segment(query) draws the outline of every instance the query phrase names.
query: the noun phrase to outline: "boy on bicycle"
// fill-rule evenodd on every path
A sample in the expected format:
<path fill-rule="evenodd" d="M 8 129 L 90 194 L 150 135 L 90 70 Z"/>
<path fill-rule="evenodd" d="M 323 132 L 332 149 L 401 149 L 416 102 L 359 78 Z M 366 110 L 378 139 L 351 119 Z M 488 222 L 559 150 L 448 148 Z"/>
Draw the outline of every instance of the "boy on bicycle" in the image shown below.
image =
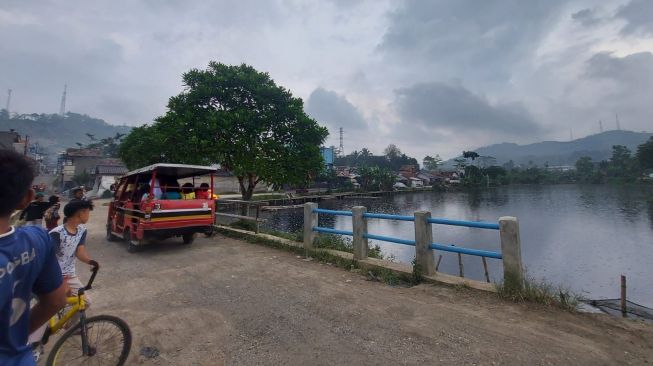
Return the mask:
<path fill-rule="evenodd" d="M 74 199 L 70 201 L 63 209 L 64 217 L 64 224 L 58 226 L 50 231 L 50 236 L 56 249 L 56 255 L 65 281 L 69 287 L 76 294 L 78 289 L 84 286 L 76 275 L 76 258 L 81 261 L 94 267 L 99 268 L 99 264 L 90 257 L 86 249 L 86 245 L 87 231 L 84 225 L 88 222 L 93 205 L 91 201 Z M 87 294 L 86 299 L 87 306 L 90 306 L 91 301 Z"/>
<path fill-rule="evenodd" d="M 52 244 L 45 229 L 35 226 L 15 228 L 9 224 L 10 216 L 15 209 L 24 209 L 34 199 L 35 193 L 30 187 L 34 177 L 34 171 L 30 162 L 23 156 L 12 150 L 0 150 L 0 216 L 0 365 L 20 366 L 35 365 L 30 346 L 27 345 L 28 334 L 37 329 L 66 304 L 66 290 Z M 32 292 L 37 295 L 38 302 L 31 310 L 29 305 Z"/>

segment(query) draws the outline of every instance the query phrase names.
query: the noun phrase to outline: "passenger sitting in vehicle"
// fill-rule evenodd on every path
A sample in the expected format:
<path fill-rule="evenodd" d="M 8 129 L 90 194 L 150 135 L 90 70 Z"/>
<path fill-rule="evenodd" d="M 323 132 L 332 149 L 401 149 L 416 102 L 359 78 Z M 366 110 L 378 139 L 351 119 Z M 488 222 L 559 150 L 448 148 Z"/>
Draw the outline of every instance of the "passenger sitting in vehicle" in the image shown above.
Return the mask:
<path fill-rule="evenodd" d="M 193 184 L 191 183 L 186 183 L 182 185 L 181 194 L 182 199 L 195 199 L 196 197 L 194 190 Z"/>
<path fill-rule="evenodd" d="M 201 183 L 199 188 L 195 194 L 195 198 L 200 199 L 209 199 L 209 184 L 207 183 Z"/>
<path fill-rule="evenodd" d="M 149 194 L 151 186 L 147 183 L 143 185 L 141 189 L 141 201 L 144 201 L 149 197 L 150 193 Z"/>
<path fill-rule="evenodd" d="M 163 189 L 163 194 L 162 199 L 173 200 L 177 200 L 181 199 L 181 195 L 179 187 L 180 186 L 176 183 L 170 183 L 170 185 L 164 186 Z"/>

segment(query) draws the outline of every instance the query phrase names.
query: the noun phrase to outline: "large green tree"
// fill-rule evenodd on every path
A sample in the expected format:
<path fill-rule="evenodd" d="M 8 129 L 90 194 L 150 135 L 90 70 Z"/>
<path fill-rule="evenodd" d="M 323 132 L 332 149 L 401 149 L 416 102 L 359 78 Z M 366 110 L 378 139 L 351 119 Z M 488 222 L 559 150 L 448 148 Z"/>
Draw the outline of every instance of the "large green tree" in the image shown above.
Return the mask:
<path fill-rule="evenodd" d="M 183 75 L 184 91 L 169 100 L 167 113 L 152 124 L 135 131 L 136 137 L 126 136 L 120 149 L 120 155 L 130 167 L 162 161 L 169 162 L 204 164 L 219 163 L 238 178 L 243 199 L 249 201 L 259 181 L 276 185 L 291 184 L 303 185 L 317 174 L 323 163 L 319 148 L 328 134 L 327 130 L 304 113 L 302 100 L 294 97 L 288 90 L 276 84 L 267 73 L 260 72 L 247 65 L 231 66 L 212 61 L 206 70 L 193 69 Z M 148 153 L 146 141 L 157 140 L 154 146 L 158 149 Z M 143 156 L 133 156 L 142 152 Z"/>
<path fill-rule="evenodd" d="M 581 181 L 589 181 L 592 177 L 594 173 L 594 165 L 591 158 L 587 156 L 583 156 L 576 161 L 575 166 L 576 170 Z"/>
<path fill-rule="evenodd" d="M 423 165 L 424 169 L 431 171 L 434 171 L 438 169 L 438 168 L 442 163 L 442 158 L 437 154 L 436 153 L 435 157 L 427 156 L 423 159 Z"/>

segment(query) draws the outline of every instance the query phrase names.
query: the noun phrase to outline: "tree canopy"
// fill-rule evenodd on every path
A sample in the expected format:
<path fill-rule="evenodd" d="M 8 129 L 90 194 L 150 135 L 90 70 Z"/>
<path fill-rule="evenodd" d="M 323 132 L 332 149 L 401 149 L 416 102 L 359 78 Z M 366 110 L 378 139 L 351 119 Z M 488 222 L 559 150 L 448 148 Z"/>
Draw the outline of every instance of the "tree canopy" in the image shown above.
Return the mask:
<path fill-rule="evenodd" d="M 648 141 L 643 144 L 639 145 L 637 149 L 636 156 L 640 166 L 645 169 L 653 169 L 653 136 Z"/>
<path fill-rule="evenodd" d="M 390 144 L 384 151 L 384 155 L 374 155 L 366 148 L 362 148 L 361 151 L 354 151 L 347 155 L 336 159 L 334 164 L 355 167 L 374 167 L 385 168 L 392 171 L 398 171 L 403 165 L 413 165 L 418 166 L 418 163 L 416 159 L 405 154 L 394 144 Z"/>
<path fill-rule="evenodd" d="M 319 125 L 304 112 L 302 99 L 293 97 L 288 90 L 276 84 L 267 73 L 260 72 L 247 65 L 231 66 L 212 61 L 206 70 L 193 69 L 183 74 L 184 92 L 169 99 L 167 114 L 156 119 L 153 124 L 134 129 L 131 134 L 124 138 L 120 148 L 120 156 L 130 168 L 158 162 L 170 162 L 196 164 L 207 164 L 218 163 L 238 177 L 243 199 L 250 199 L 256 185 L 260 182 L 277 185 L 288 184 L 304 184 L 320 170 L 323 163 L 319 148 L 328 134 L 327 129 Z"/>

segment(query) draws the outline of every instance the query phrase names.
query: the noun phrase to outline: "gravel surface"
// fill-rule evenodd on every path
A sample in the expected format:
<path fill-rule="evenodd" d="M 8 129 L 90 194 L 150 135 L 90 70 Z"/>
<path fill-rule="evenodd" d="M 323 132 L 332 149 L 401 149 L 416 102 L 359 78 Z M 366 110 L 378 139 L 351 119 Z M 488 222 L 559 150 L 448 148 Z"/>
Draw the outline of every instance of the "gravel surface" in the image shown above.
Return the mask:
<path fill-rule="evenodd" d="M 91 292 L 94 302 L 90 314 L 113 314 L 125 319 L 130 325 L 134 339 L 129 364 L 164 365 L 382 365 L 414 365 L 418 364 L 469 365 L 517 364 L 532 365 L 604 365 L 653 363 L 653 325 L 595 314 L 574 314 L 538 306 L 507 303 L 488 293 L 444 286 L 421 285 L 410 288 L 399 288 L 368 280 L 362 275 L 314 261 L 307 261 L 291 253 L 220 236 L 210 239 L 200 237 L 190 246 L 182 245 L 180 238 L 154 244 L 137 253 L 128 253 L 124 244 L 107 242 L 104 238 L 106 207 L 99 202 L 89 225 L 88 250 L 103 265 Z M 84 264 L 78 263 L 78 273 L 85 273 Z"/>

